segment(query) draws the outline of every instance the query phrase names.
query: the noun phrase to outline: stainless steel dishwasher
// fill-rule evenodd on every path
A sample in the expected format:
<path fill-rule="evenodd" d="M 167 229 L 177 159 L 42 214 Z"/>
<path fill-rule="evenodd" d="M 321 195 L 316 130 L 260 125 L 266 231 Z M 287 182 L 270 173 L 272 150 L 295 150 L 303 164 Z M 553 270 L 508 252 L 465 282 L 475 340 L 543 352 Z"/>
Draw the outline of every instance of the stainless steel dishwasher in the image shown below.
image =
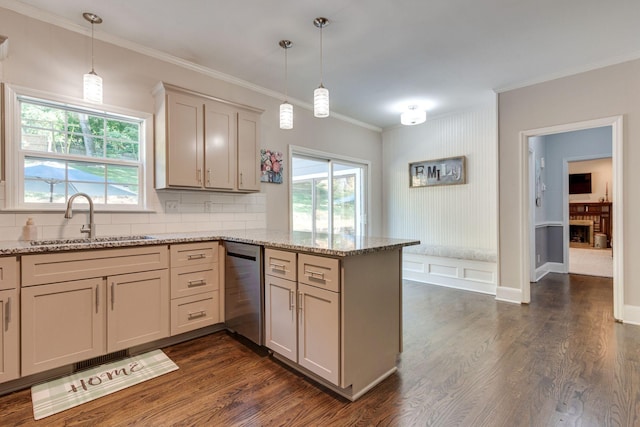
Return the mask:
<path fill-rule="evenodd" d="M 259 345 L 264 345 L 264 318 L 263 314 L 264 300 L 263 272 L 262 263 L 262 246 L 232 242 L 225 242 L 226 253 L 225 272 L 225 322 L 228 329 L 241 335 Z"/>

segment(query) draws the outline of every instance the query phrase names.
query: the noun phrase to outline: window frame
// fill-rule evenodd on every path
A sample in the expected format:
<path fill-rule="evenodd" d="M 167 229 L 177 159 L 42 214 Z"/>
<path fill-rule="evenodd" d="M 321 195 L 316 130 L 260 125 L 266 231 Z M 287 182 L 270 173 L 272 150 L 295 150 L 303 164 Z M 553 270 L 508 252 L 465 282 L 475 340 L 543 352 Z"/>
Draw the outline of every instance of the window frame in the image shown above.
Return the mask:
<path fill-rule="evenodd" d="M 105 105 L 95 105 L 77 99 L 5 84 L 4 91 L 5 130 L 4 155 L 5 202 L 4 211 L 63 211 L 66 207 L 66 201 L 71 194 L 66 195 L 65 203 L 24 203 L 24 161 L 26 157 L 34 157 L 58 159 L 75 162 L 92 163 L 103 165 L 126 166 L 136 165 L 138 169 L 138 204 L 116 204 L 94 203 L 95 210 L 103 212 L 125 212 L 148 211 L 148 189 L 153 179 L 152 173 L 147 166 L 147 157 L 153 154 L 153 114 Z M 122 118 L 123 120 L 140 121 L 139 158 L 137 162 L 125 161 L 100 157 L 91 158 L 79 155 L 22 150 L 22 132 L 21 99 L 32 100 L 34 104 L 48 104 L 72 111 L 89 113 L 102 117 Z"/>
<path fill-rule="evenodd" d="M 327 184 L 331 188 L 333 184 L 334 173 L 333 168 L 333 163 L 344 164 L 351 164 L 364 169 L 361 179 L 361 188 L 363 201 L 361 209 L 365 212 L 359 212 L 360 220 L 362 223 L 362 234 L 356 234 L 359 236 L 371 235 L 371 223 L 368 218 L 371 207 L 371 199 L 370 195 L 371 181 L 371 161 L 321 151 L 293 145 L 289 145 L 288 165 L 293 165 L 293 157 L 305 157 L 317 160 L 324 160 L 329 162 L 329 173 L 331 178 Z M 289 189 L 289 230 L 293 231 L 293 171 L 290 172 L 288 181 Z M 329 211 L 330 218 L 329 225 L 331 231 L 334 227 L 332 217 L 333 214 L 330 202 Z M 338 172 L 337 176 L 344 175 Z M 332 195 L 332 188 L 330 193 Z"/>

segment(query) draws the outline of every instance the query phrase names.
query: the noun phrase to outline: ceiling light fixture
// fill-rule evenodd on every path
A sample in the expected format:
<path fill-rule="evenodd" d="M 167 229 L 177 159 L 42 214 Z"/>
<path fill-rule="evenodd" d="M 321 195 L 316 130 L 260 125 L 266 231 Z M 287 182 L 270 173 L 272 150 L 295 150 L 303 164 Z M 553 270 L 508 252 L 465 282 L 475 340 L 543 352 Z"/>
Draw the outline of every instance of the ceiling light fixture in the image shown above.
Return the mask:
<path fill-rule="evenodd" d="M 418 105 L 410 105 L 407 110 L 401 114 L 401 125 L 415 125 L 423 123 L 426 121 L 426 111 L 418 109 Z"/>
<path fill-rule="evenodd" d="M 280 129 L 288 130 L 293 128 L 293 107 L 288 101 L 287 87 L 288 85 L 288 65 L 287 50 L 292 47 L 292 42 L 289 40 L 281 40 L 278 45 L 283 48 L 285 53 L 285 98 L 284 102 L 280 106 Z"/>
<path fill-rule="evenodd" d="M 323 49 L 322 41 L 323 43 L 322 32 L 323 28 L 328 25 L 329 22 L 327 18 L 321 17 L 317 17 L 313 22 L 316 27 L 320 28 L 320 86 L 314 90 L 314 116 L 318 118 L 324 118 L 328 117 L 330 113 L 329 106 L 329 91 L 323 85 Z"/>
<path fill-rule="evenodd" d="M 83 83 L 83 92 L 84 100 L 89 102 L 101 104 L 103 101 L 103 91 L 102 78 L 95 73 L 94 68 L 94 24 L 99 24 L 103 22 L 102 18 L 93 13 L 85 12 L 83 15 L 84 19 L 91 23 L 91 72 L 84 74 Z"/>

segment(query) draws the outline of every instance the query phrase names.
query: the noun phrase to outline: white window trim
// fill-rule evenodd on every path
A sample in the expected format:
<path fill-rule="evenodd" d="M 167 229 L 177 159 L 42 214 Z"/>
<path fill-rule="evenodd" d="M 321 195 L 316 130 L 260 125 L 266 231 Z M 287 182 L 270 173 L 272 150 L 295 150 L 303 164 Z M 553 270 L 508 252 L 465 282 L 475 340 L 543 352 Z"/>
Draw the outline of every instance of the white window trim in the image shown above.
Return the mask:
<path fill-rule="evenodd" d="M 371 235 L 372 231 L 372 226 L 368 217 L 371 210 L 371 198 L 370 194 L 371 182 L 371 161 L 317 150 L 299 146 L 289 145 L 288 164 L 292 165 L 294 155 L 307 156 L 326 159 L 334 161 L 349 163 L 366 166 L 363 189 L 364 197 L 364 204 L 366 207 L 366 212 L 361 215 L 365 230 L 365 235 Z M 287 180 L 289 187 L 289 229 L 291 229 L 293 222 L 293 211 L 292 206 L 293 196 L 292 179 Z"/>
<path fill-rule="evenodd" d="M 12 85 L 4 84 L 5 141 L 4 152 L 5 204 L 2 211 L 40 211 L 44 212 L 55 211 L 64 211 L 65 204 L 44 205 L 40 204 L 25 204 L 20 202 L 19 188 L 23 185 L 22 167 L 19 162 L 22 159 L 16 144 L 21 140 L 21 132 L 20 96 L 40 99 L 56 103 L 67 104 L 109 114 L 138 118 L 142 120 L 140 144 L 140 162 L 139 205 L 96 205 L 96 212 L 148 212 L 148 188 L 153 182 L 153 169 L 148 167 L 147 158 L 153 155 L 153 114 L 108 105 L 96 105 L 74 98 Z"/>

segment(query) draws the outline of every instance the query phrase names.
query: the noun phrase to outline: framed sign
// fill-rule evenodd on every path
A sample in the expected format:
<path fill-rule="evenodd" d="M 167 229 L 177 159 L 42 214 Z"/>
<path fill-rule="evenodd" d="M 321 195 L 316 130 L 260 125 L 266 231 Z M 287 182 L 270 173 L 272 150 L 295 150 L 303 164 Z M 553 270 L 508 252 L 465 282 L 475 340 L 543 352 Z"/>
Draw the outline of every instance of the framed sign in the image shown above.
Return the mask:
<path fill-rule="evenodd" d="M 409 163 L 409 185 L 411 188 L 432 186 L 466 184 L 465 156 L 447 158 Z"/>

